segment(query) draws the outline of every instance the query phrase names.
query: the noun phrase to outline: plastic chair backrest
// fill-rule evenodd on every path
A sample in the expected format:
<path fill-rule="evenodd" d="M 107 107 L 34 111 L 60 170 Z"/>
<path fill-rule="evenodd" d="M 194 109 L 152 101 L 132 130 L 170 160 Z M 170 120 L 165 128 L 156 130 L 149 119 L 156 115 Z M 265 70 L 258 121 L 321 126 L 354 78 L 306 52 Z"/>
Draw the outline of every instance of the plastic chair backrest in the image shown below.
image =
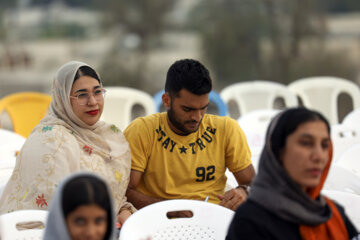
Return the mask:
<path fill-rule="evenodd" d="M 191 239 L 195 240 L 204 239 L 222 240 L 226 238 L 227 231 L 233 217 L 234 213 L 233 211 L 218 205 L 208 202 L 193 200 L 168 200 L 149 205 L 139 210 L 129 217 L 122 227 L 120 234 L 120 240 L 131 240 L 148 239 L 148 238 L 156 240 L 167 239 Z M 194 216 L 190 218 L 176 218 L 170 219 L 166 216 L 168 212 L 177 211 L 181 211 L 184 210 L 191 210 Z"/>
<path fill-rule="evenodd" d="M 140 116 L 145 116 L 151 114 L 155 112 L 155 106 L 151 95 L 143 91 L 136 89 L 125 87 L 104 87 L 107 91 L 104 103 L 104 109 L 101 118 L 101 120 L 114 124 L 121 129 L 125 129 L 130 122 L 135 118 L 137 118 L 132 116 L 133 109 L 137 105 L 143 106 L 144 112 L 137 114 Z"/>
<path fill-rule="evenodd" d="M 263 109 L 261 110 L 256 110 L 245 114 L 241 116 L 238 120 L 240 126 L 246 135 L 248 144 L 250 148 L 252 157 L 252 163 L 256 171 L 258 167 L 258 161 L 262 151 L 265 143 L 265 139 L 267 128 L 273 117 L 274 117 L 282 110 L 270 109 Z"/>
<path fill-rule="evenodd" d="M 209 95 L 209 100 L 215 104 L 217 108 L 219 117 L 220 116 L 225 116 L 228 114 L 228 110 L 227 106 L 220 96 L 216 91 L 212 90 Z M 156 110 L 154 111 L 159 112 L 161 111 L 162 101 L 162 95 L 163 95 L 165 91 L 163 90 L 161 90 L 154 95 L 153 98 L 155 105 Z"/>
<path fill-rule="evenodd" d="M 360 177 L 360 158 L 359 160 L 360 152 L 360 144 L 355 144 L 357 145 L 354 145 L 345 151 L 340 155 L 338 160 L 336 163 L 337 165 L 345 168 L 352 172 Z"/>
<path fill-rule="evenodd" d="M 346 93 L 351 97 L 353 105 L 353 109 L 360 108 L 360 90 L 358 86 L 354 83 L 348 80 L 340 78 L 334 77 L 324 77 L 313 77 L 300 79 L 295 81 L 288 85 L 288 88 L 298 96 L 302 101 L 305 107 L 317 110 L 324 114 L 331 124 L 335 124 L 339 123 L 338 110 L 338 98 L 341 93 Z"/>
<path fill-rule="evenodd" d="M 236 83 L 230 85 L 224 88 L 220 93 L 221 97 L 228 106 L 230 101 L 236 102 L 240 116 L 241 116 L 255 110 L 264 109 L 275 109 L 274 105 L 277 99 L 283 99 L 285 107 L 292 107 L 298 105 L 296 95 L 289 91 L 285 85 L 279 83 L 268 81 L 263 81 L 259 80 L 257 81 L 252 81 Z"/>
<path fill-rule="evenodd" d="M 360 176 L 357 175 L 351 171 L 343 167 L 336 164 L 332 164 L 323 189 L 330 190 L 334 190 L 347 192 L 356 194 L 360 195 Z"/>
<path fill-rule="evenodd" d="M 45 227 L 46 220 L 48 215 L 48 211 L 44 210 L 20 210 L 5 214 L 0 215 L 0 219 L 1 239 L 5 240 L 26 239 L 43 239 L 44 228 L 38 229 L 34 229 L 18 230 L 16 226 L 17 224 L 25 222 L 41 222 Z"/>
<path fill-rule="evenodd" d="M 3 129 L 0 129 L 0 169 L 5 168 L 14 167 L 17 153 L 19 152 L 25 142 L 26 139 L 22 136 L 14 132 Z"/>
<path fill-rule="evenodd" d="M 45 116 L 50 104 L 51 100 L 51 96 L 46 94 L 33 92 L 20 92 L 9 95 L 5 97 L 0 100 L 0 113 L 6 111 L 10 117 L 13 126 L 14 132 L 15 132 L 25 137 L 28 137 L 33 128 L 38 124 L 39 124 L 41 119 Z"/>
<path fill-rule="evenodd" d="M 0 129 L 0 185 L 4 185 L 7 183 L 11 176 L 16 163 L 16 157 L 25 142 L 26 139 L 22 136 L 14 132 L 3 129 Z"/>
<path fill-rule="evenodd" d="M 357 229 L 360 229 L 360 195 L 358 195 L 350 193 L 338 191 L 326 190 L 322 190 L 322 194 L 329 197 L 330 199 L 334 200 L 344 207 L 346 214 L 350 219 Z"/>
<path fill-rule="evenodd" d="M 338 162 L 340 156 L 348 149 L 354 146 L 355 145 L 360 144 L 360 127 L 359 123 L 355 124 L 340 124 L 332 125 L 331 128 L 331 137 L 333 144 L 333 160 L 335 163 Z"/>
<path fill-rule="evenodd" d="M 225 172 L 225 174 L 227 178 L 226 186 L 225 187 L 225 191 L 226 191 L 230 190 L 239 186 L 239 185 L 235 177 L 231 171 L 227 168 Z"/>
<path fill-rule="evenodd" d="M 347 124 L 353 125 L 355 124 L 355 125 L 360 123 L 360 108 L 356 108 L 358 109 L 355 109 L 351 112 L 346 115 L 342 122 L 342 124 L 348 125 Z"/>

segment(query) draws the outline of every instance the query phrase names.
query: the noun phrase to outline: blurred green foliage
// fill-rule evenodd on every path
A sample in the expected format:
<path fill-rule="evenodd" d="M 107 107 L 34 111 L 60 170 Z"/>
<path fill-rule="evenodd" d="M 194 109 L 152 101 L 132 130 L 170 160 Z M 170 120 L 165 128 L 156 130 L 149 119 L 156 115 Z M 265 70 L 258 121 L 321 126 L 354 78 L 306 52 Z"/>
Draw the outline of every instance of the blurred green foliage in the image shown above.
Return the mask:
<path fill-rule="evenodd" d="M 41 29 L 38 35 L 41 38 L 84 38 L 86 35 L 86 29 L 84 26 L 77 24 L 74 23 L 70 24 L 51 24 L 45 23 L 39 28 Z"/>
<path fill-rule="evenodd" d="M 354 79 L 357 72 L 355 65 L 350 59 L 346 51 L 336 51 L 330 50 L 325 47 L 327 33 L 326 20 L 326 14 L 321 6 L 317 2 L 310 0 L 225 0 L 221 1 L 215 0 L 202 0 L 190 14 L 189 25 L 200 33 L 202 41 L 202 57 L 212 69 L 219 89 L 234 82 L 254 80 L 270 80 L 287 84 L 299 78 L 314 75 L 330 75 Z"/>
<path fill-rule="evenodd" d="M 338 13 L 355 12 L 360 11 L 360 1 L 358 0 L 318 0 L 319 5 L 327 12 L 334 13 Z"/>
<path fill-rule="evenodd" d="M 143 90 L 151 88 L 151 70 L 148 69 L 149 55 L 150 51 L 161 45 L 161 35 L 168 27 L 166 19 L 167 14 L 172 10 L 176 0 L 143 0 L 139 1 L 127 0 L 117 1 L 107 0 L 103 0 L 101 9 L 108 14 L 105 23 L 107 26 L 116 27 L 122 33 L 114 43 L 114 46 L 104 59 L 101 69 L 103 80 L 105 85 L 119 85 L 138 88 Z M 127 45 L 127 38 L 135 38 L 136 44 L 131 46 Z"/>
<path fill-rule="evenodd" d="M 202 38 L 202 44 L 203 58 L 215 71 L 217 78 L 225 85 L 232 82 L 238 81 L 240 76 L 244 79 L 253 79 L 258 77 L 261 58 L 260 48 L 261 40 L 266 33 L 268 26 L 265 18 L 262 14 L 263 10 L 258 0 L 228 0 L 224 1 L 210 0 L 202 1 L 190 14 L 189 26 L 200 33 Z"/>

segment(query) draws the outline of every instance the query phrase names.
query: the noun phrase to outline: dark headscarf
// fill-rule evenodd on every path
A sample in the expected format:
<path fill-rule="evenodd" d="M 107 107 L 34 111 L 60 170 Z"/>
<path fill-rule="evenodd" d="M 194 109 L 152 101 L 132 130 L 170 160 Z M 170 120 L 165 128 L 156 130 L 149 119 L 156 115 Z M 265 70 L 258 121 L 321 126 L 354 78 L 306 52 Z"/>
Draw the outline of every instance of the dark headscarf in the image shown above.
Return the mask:
<path fill-rule="evenodd" d="M 283 166 L 279 157 L 281 150 L 285 148 L 287 137 L 291 134 L 296 131 L 299 125 L 313 121 L 321 121 L 326 124 L 330 137 L 330 128 L 328 122 L 320 113 L 303 108 L 292 108 L 279 113 L 272 121 L 269 126 L 267 132 L 265 145 L 260 158 L 258 173 L 254 181 L 249 198 L 284 220 L 295 223 L 300 225 L 300 232 L 303 239 L 347 239 L 348 237 L 344 223 L 334 203 L 330 200 L 319 194 L 325 181 L 330 167 L 332 154 L 332 146 L 330 143 L 329 154 L 329 160 L 323 172 L 318 185 L 313 188 L 309 188 L 306 193 L 301 189 L 299 185 L 293 181 Z"/>
<path fill-rule="evenodd" d="M 251 191 L 250 199 L 256 202 L 275 214 L 284 219 L 296 223 L 314 225 L 325 222 L 331 217 L 331 212 L 323 197 L 321 196 L 314 200 L 309 195 L 302 191 L 299 185 L 292 180 L 289 175 L 283 167 L 279 157 L 281 148 L 282 150 L 286 143 L 286 139 L 299 125 L 308 121 L 321 120 L 329 126 L 326 120 L 322 118 L 315 112 L 302 108 L 293 108 L 279 113 L 271 122 L 267 131 L 265 145 L 260 158 L 258 173 L 254 181 Z"/>

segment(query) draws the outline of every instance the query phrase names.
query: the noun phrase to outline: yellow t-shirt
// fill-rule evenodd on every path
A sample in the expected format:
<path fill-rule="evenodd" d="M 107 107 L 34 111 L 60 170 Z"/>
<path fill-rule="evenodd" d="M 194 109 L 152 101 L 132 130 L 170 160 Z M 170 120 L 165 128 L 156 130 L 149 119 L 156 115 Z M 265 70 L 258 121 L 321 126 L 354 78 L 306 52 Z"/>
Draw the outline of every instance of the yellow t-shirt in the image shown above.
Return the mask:
<path fill-rule="evenodd" d="M 213 115 L 205 114 L 197 132 L 192 133 L 186 136 L 181 136 L 174 133 L 170 128 L 167 121 L 167 113 L 158 113 L 145 117 L 138 118 L 131 123 L 124 132 L 131 149 L 132 159 L 132 169 L 143 172 L 143 176 L 137 189 L 145 195 L 167 199 L 192 199 L 203 200 L 209 195 L 209 202 L 220 203 L 217 195 L 223 194 L 227 178 L 225 175 L 226 166 L 232 172 L 236 172 L 248 167 L 251 163 L 251 154 L 246 139 L 245 135 L 236 121 L 228 117 L 222 117 Z"/>

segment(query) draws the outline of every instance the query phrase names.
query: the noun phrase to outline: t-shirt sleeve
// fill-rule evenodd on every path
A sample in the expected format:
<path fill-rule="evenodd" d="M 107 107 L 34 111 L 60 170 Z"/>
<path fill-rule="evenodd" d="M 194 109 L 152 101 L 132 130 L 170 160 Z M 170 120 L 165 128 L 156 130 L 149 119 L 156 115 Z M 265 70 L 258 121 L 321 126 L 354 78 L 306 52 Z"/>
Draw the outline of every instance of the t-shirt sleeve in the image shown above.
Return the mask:
<path fill-rule="evenodd" d="M 225 123 L 226 135 L 226 157 L 225 155 L 227 169 L 228 167 L 231 172 L 237 172 L 243 170 L 251 164 L 251 153 L 247 141 L 246 136 L 241 128 L 235 119 L 227 118 Z"/>
<path fill-rule="evenodd" d="M 137 118 L 125 129 L 124 134 L 128 142 L 130 147 L 132 160 L 131 169 L 143 172 L 146 168 L 151 149 L 151 137 L 149 133 L 150 125 L 145 122 L 147 121 L 143 118 Z"/>

